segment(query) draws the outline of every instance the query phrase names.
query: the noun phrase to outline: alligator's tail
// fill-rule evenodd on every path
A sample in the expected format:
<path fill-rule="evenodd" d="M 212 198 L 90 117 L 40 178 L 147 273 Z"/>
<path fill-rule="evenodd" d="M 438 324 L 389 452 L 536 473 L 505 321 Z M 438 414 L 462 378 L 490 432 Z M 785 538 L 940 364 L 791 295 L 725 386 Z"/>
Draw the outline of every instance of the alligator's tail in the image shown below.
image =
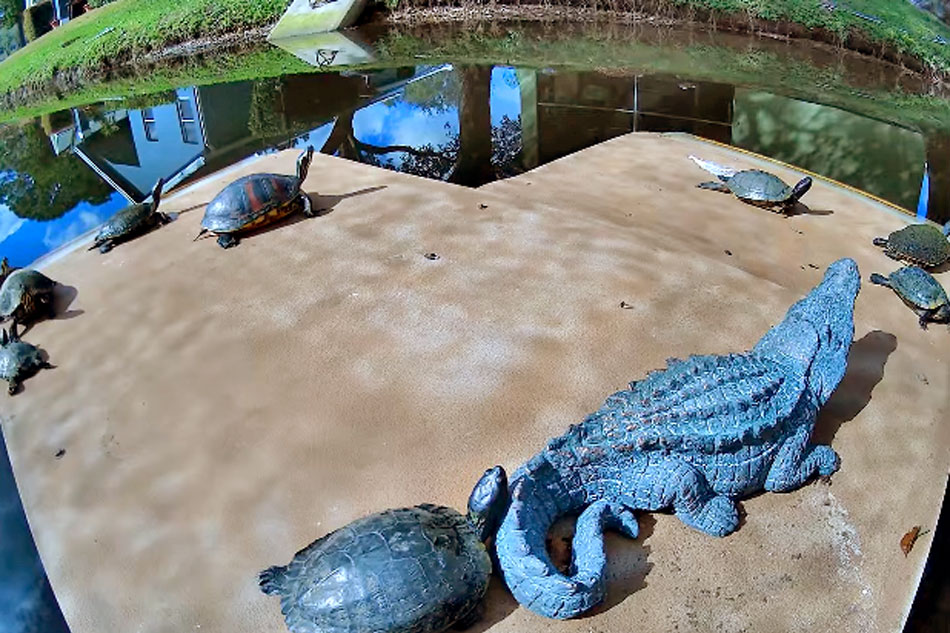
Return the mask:
<path fill-rule="evenodd" d="M 496 537 L 496 550 L 505 581 L 515 598 L 526 608 L 549 618 L 566 619 L 583 613 L 602 601 L 604 596 L 606 559 L 604 551 L 603 530 L 606 526 L 620 526 L 613 508 L 605 501 L 597 501 L 586 509 L 578 519 L 573 544 L 572 574 L 568 576 L 557 570 L 547 553 L 546 538 L 549 528 L 558 517 L 579 510 L 581 495 L 571 493 L 554 468 L 546 461 L 520 474 L 512 488 L 512 501 Z M 623 530 L 635 537 L 636 526 L 631 513 L 628 518 L 634 523 Z"/>

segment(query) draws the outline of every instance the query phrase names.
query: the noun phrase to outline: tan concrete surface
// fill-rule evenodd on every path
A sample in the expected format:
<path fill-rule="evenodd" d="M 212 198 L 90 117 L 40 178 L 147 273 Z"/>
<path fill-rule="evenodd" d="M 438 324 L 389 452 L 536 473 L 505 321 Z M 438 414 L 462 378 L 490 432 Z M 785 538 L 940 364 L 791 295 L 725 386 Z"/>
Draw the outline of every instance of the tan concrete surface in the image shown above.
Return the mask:
<path fill-rule="evenodd" d="M 238 173 L 261 170 L 291 171 L 296 153 L 273 155 L 164 202 L 165 212 L 189 209 L 175 222 L 104 256 L 78 249 L 45 266 L 47 274 L 79 290 L 68 317 L 39 324 L 24 337 L 45 347 L 58 367 L 26 381 L 24 392 L 2 402 L 2 425 L 23 500 L 48 574 L 73 633 L 210 631 L 259 633 L 284 631 L 277 600 L 258 593 L 255 574 L 323 534 L 369 512 L 426 501 L 462 507 L 474 480 L 495 462 L 513 469 L 614 391 L 673 356 L 746 350 L 820 279 L 825 265 L 844 255 L 857 259 L 864 279 L 873 271 L 890 272 L 896 266 L 870 243 L 905 221 L 856 196 L 818 182 L 804 199 L 813 213 L 786 218 L 692 186 L 707 177 L 685 157 L 690 153 L 740 167 L 753 161 L 691 139 L 646 134 L 622 137 L 512 179 L 473 191 L 317 155 L 305 187 L 332 211 L 322 217 L 281 225 L 224 252 L 211 239 L 193 243 L 206 201 Z M 609 603 L 590 617 L 568 622 L 548 621 L 517 607 L 497 581 L 489 592 L 487 618 L 473 631 L 899 631 L 931 543 L 927 534 L 905 559 L 898 540 L 915 523 L 933 529 L 950 464 L 948 413 L 950 335 L 942 325 L 920 331 L 915 316 L 888 290 L 865 283 L 857 302 L 855 342 L 846 379 L 821 417 L 818 436 L 840 452 L 844 464 L 831 485 L 813 484 L 789 494 L 764 494 L 745 502 L 746 522 L 733 536 L 718 540 L 687 528 L 667 514 L 643 515 L 640 540 L 609 539 Z"/>

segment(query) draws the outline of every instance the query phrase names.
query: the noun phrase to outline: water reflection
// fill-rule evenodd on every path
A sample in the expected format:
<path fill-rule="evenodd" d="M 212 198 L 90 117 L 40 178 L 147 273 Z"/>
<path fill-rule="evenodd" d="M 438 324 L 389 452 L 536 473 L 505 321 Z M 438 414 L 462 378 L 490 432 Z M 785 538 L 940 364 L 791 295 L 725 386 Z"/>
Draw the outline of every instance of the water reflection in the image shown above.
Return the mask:
<path fill-rule="evenodd" d="M 442 64 L 375 71 L 305 74 L 181 89 L 156 96 L 76 108 L 0 132 L 0 249 L 20 266 L 98 224 L 125 203 L 142 201 L 159 176 L 174 185 L 189 182 L 249 156 L 313 144 L 322 152 L 390 169 L 469 186 L 516 174 L 622 134 L 638 131 L 687 132 L 768 155 L 855 186 L 911 210 L 925 203 L 927 215 L 940 222 L 950 216 L 948 141 L 835 108 L 721 83 L 660 75 Z"/>

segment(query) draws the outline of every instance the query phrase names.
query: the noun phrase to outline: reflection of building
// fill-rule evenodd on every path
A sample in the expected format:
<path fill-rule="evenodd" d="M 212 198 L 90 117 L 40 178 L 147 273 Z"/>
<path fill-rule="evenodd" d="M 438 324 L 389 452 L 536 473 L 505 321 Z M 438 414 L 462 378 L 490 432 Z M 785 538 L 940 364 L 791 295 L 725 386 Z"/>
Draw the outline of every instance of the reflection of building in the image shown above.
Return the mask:
<path fill-rule="evenodd" d="M 66 22 L 84 12 L 87 6 L 87 0 L 50 0 L 52 9 L 52 17 L 53 21 L 50 26 L 57 26 Z M 25 4 L 25 8 L 29 9 L 42 3 L 48 0 L 26 0 Z"/>
<path fill-rule="evenodd" d="M 528 78 L 523 71 L 518 73 L 522 88 L 522 116 L 524 123 L 526 167 L 544 163 L 628 132 L 637 131 L 674 131 L 687 132 L 726 142 L 730 140 L 734 89 L 731 85 L 703 82 L 684 82 L 675 78 L 655 75 L 644 76 L 616 75 L 588 72 L 549 72 L 541 71 Z"/>

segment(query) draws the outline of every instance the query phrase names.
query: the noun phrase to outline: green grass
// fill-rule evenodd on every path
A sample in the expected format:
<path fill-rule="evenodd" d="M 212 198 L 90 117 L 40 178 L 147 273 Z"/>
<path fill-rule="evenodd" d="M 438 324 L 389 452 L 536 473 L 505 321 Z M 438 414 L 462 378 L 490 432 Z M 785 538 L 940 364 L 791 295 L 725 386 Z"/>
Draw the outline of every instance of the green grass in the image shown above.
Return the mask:
<path fill-rule="evenodd" d="M 200 37 L 221 35 L 266 25 L 275 21 L 288 5 L 288 0 L 119 0 L 84 15 L 41 37 L 0 63 L 0 95 L 25 85 L 36 85 L 49 82 L 60 69 L 100 68 L 105 61 L 115 66 L 141 54 Z"/>

